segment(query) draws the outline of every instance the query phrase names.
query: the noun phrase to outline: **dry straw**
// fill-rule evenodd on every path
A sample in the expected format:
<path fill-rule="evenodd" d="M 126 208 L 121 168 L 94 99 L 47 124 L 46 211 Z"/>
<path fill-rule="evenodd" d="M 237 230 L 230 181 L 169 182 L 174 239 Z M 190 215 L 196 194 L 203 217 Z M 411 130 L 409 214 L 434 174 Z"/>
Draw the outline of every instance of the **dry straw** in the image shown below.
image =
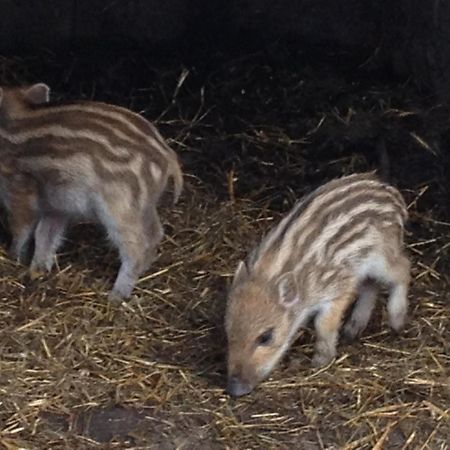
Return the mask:
<path fill-rule="evenodd" d="M 332 71 L 294 69 L 266 61 L 264 54 L 224 63 L 217 72 L 204 74 L 176 67 L 149 69 L 149 60 L 131 58 L 110 62 L 99 76 L 84 75 L 77 59 L 66 63 L 48 54 L 44 60 L 1 60 L 2 81 L 45 80 L 73 97 L 90 96 L 127 105 L 159 119 L 161 129 L 181 155 L 187 174 L 184 198 L 173 210 L 166 204 L 161 208 L 167 234 L 157 263 L 139 281 L 132 300 L 118 308 L 105 301 L 118 261 L 97 228 L 84 224 L 73 228 L 59 258 L 57 269 L 42 279 L 29 281 L 24 268 L 9 260 L 3 242 L 0 260 L 0 449 L 152 448 L 157 449 L 346 449 L 446 450 L 450 434 L 449 331 L 450 304 L 448 290 L 450 224 L 444 195 L 449 183 L 441 170 L 446 160 L 436 144 L 442 126 L 442 110 L 428 109 L 404 86 L 390 87 L 348 82 Z M 222 325 L 227 286 L 237 262 L 304 192 L 337 175 L 375 167 L 369 151 L 377 134 L 382 133 L 391 152 L 391 172 L 410 204 L 411 223 L 406 241 L 413 260 L 410 320 L 401 338 L 390 334 L 382 306 L 359 342 L 339 345 L 339 358 L 330 366 L 316 371 L 309 367 L 314 337 L 310 329 L 304 330 L 278 370 L 250 395 L 234 401 L 225 395 L 225 343 Z M 127 90 L 123 88 L 134 75 L 137 67 L 148 77 Z"/>

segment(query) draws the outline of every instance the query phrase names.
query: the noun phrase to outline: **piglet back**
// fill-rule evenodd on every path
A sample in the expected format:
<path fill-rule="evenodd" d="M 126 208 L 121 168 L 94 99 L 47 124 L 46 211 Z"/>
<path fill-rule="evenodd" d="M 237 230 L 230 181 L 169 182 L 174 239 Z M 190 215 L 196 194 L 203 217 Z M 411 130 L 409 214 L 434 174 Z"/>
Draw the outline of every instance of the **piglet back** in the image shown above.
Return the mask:
<path fill-rule="evenodd" d="M 400 242 L 403 237 L 403 228 L 408 216 L 406 205 L 402 196 L 395 188 L 379 180 L 374 173 L 364 173 L 351 175 L 334 180 L 320 187 L 299 201 L 285 218 L 273 229 L 265 237 L 249 258 L 250 269 L 265 271 L 271 279 L 296 266 L 301 266 L 315 258 L 316 262 L 326 264 L 339 249 L 354 241 L 362 242 L 361 237 L 367 236 L 367 246 L 372 245 L 368 231 L 373 226 L 379 229 L 386 227 L 398 230 Z"/>

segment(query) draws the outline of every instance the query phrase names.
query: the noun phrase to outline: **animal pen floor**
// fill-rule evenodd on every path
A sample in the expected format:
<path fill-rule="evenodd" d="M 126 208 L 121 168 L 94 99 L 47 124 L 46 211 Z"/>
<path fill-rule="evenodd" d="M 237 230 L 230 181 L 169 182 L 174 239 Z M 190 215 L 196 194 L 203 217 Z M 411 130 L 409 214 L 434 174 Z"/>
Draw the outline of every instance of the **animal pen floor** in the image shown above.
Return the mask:
<path fill-rule="evenodd" d="M 163 60 L 157 66 L 151 57 L 106 55 L 99 57 L 44 54 L 31 58 L 1 58 L 1 83 L 48 82 L 56 99 L 94 98 L 127 106 L 156 122 L 184 163 L 186 186 L 182 199 L 174 209 L 166 198 L 160 208 L 167 232 L 158 260 L 139 283 L 130 302 L 117 308 L 105 300 L 119 264 L 100 230 L 86 223 L 72 229 L 58 259 L 58 268 L 41 280 L 27 280 L 26 269 L 7 258 L 7 232 L 2 233 L 0 276 L 0 449 L 117 448 L 185 449 L 447 449 L 450 432 L 449 344 L 450 340 L 450 203 L 448 195 L 450 158 L 449 107 L 418 95 L 411 84 L 390 82 L 361 69 L 349 74 L 325 61 L 312 62 L 308 55 L 286 53 L 280 46 L 238 58 L 210 55 L 209 63 L 197 62 L 184 66 L 179 62 Z M 390 157 L 392 181 L 404 192 L 411 216 L 406 239 L 413 262 L 410 319 L 403 335 L 395 338 L 388 329 L 384 309 L 379 302 L 374 318 L 359 342 L 338 345 L 339 356 L 331 366 L 316 371 L 309 366 L 314 338 L 311 329 L 303 330 L 285 359 L 270 378 L 249 395 L 235 400 L 225 395 L 225 340 L 222 326 L 227 287 L 237 262 L 299 197 L 337 175 L 377 168 L 376 146 L 383 137 Z"/>

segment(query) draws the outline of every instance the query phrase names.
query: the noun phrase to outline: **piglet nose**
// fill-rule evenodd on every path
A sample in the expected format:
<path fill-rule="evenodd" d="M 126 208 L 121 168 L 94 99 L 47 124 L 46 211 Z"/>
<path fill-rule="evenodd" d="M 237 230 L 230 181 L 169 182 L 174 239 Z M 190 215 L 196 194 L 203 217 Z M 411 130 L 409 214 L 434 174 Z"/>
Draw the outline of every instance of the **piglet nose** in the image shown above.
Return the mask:
<path fill-rule="evenodd" d="M 244 382 L 236 376 L 231 376 L 228 380 L 226 391 L 228 394 L 234 397 L 237 397 L 245 395 L 251 392 L 252 390 L 252 386 L 248 383 Z"/>

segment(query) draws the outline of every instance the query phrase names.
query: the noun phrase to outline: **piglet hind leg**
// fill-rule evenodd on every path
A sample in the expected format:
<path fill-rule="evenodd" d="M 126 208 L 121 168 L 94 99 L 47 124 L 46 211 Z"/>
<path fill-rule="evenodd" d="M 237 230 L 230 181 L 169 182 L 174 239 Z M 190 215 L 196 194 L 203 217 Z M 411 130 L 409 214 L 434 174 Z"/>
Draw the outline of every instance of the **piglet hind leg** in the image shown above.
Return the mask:
<path fill-rule="evenodd" d="M 378 293 L 378 288 L 373 280 L 365 280 L 358 288 L 358 297 L 353 309 L 350 317 L 343 329 L 344 337 L 348 340 L 352 340 L 359 336 L 365 329 L 369 321 L 373 311 Z"/>
<path fill-rule="evenodd" d="M 343 290 L 332 300 L 323 306 L 315 318 L 315 328 L 317 336 L 316 340 L 315 353 L 312 362 L 313 367 L 320 367 L 328 364 L 333 360 L 336 355 L 336 347 L 338 339 L 340 326 L 344 315 L 347 308 L 354 298 L 354 294 L 356 289 L 352 286 L 348 286 Z"/>
<path fill-rule="evenodd" d="M 162 237 L 162 229 L 157 214 L 153 222 L 147 223 L 143 220 L 137 220 L 135 216 L 132 221 L 122 221 L 117 228 L 118 229 L 109 234 L 118 247 L 121 260 L 121 265 L 111 293 L 109 295 L 109 301 L 117 302 L 130 296 L 140 275 L 145 271 L 153 260 L 156 254 L 156 248 Z"/>
<path fill-rule="evenodd" d="M 48 215 L 42 217 L 38 223 L 35 232 L 35 249 L 30 269 L 31 274 L 34 275 L 45 270 L 50 271 L 55 261 L 57 251 L 62 242 L 67 224 L 67 219 L 60 215 Z"/>
<path fill-rule="evenodd" d="M 128 240 L 126 242 L 122 243 L 120 251 L 121 261 L 121 265 L 112 290 L 109 295 L 109 300 L 113 302 L 117 302 L 123 299 L 130 297 L 139 276 L 140 271 L 139 268 L 143 260 L 143 256 L 139 247 L 139 244 Z"/>
<path fill-rule="evenodd" d="M 410 263 L 407 257 L 403 255 L 400 255 L 390 264 L 387 273 L 389 284 L 389 295 L 387 305 L 388 317 L 391 328 L 396 332 L 400 332 L 403 328 L 406 321 L 408 306 L 408 301 L 407 296 L 410 277 Z"/>
<path fill-rule="evenodd" d="M 155 207 L 152 205 L 147 208 L 145 216 L 144 225 L 146 232 L 147 237 L 146 242 L 147 247 L 145 250 L 145 258 L 144 265 L 142 268 L 142 272 L 147 271 L 156 258 L 157 254 L 157 248 L 163 237 L 163 227 L 160 221 L 159 216 Z"/>
<path fill-rule="evenodd" d="M 121 265 L 112 290 L 109 295 L 109 300 L 113 302 L 117 302 L 130 296 L 140 275 L 145 267 L 146 255 L 142 243 L 142 237 L 140 237 L 135 233 L 128 232 L 126 233 L 122 233 L 121 241 L 119 245 L 119 252 L 121 260 Z"/>

